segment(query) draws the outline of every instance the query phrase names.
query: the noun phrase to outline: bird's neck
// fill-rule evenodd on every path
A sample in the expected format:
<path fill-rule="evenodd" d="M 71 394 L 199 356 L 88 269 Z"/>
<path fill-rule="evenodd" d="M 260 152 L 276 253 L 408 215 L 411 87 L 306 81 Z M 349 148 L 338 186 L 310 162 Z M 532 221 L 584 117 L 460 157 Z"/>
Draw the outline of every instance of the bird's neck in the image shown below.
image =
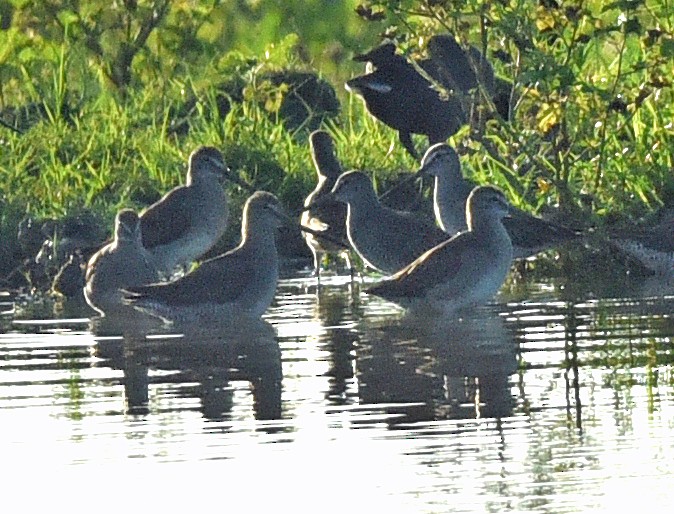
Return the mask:
<path fill-rule="evenodd" d="M 138 238 L 135 239 L 126 237 L 123 237 L 114 239 L 114 244 L 116 249 L 127 248 L 129 249 L 144 250 L 144 247 L 142 243 L 142 239 Z"/>
<path fill-rule="evenodd" d="M 435 181 L 434 196 L 436 200 L 451 201 L 460 196 L 463 177 L 449 176 L 435 176 Z"/>
<path fill-rule="evenodd" d="M 443 187 L 443 182 L 440 177 L 436 176 L 434 180 L 434 189 L 433 194 L 434 206 L 434 211 L 435 217 L 444 231 L 448 230 L 443 221 L 443 207 L 445 203 L 448 192 Z"/>
<path fill-rule="evenodd" d="M 436 176 L 434 188 L 434 214 L 442 229 L 447 232 L 456 232 L 467 228 L 465 216 L 465 196 L 461 194 L 460 187 L 461 183 L 450 177 L 446 177 Z"/>
<path fill-rule="evenodd" d="M 185 185 L 187 186 L 207 189 L 212 187 L 219 182 L 218 181 L 215 175 L 211 173 L 201 173 L 195 174 L 191 172 L 188 172 Z"/>
<path fill-rule="evenodd" d="M 315 189 L 315 191 L 322 190 L 327 186 L 325 185 L 328 180 L 327 176 L 320 173 L 318 175 L 317 185 Z"/>
<path fill-rule="evenodd" d="M 314 160 L 316 169 L 318 170 L 319 177 L 334 177 L 333 182 L 341 173 L 341 167 L 339 163 L 333 155 L 329 155 L 317 155 Z"/>
<path fill-rule="evenodd" d="M 352 220 L 373 218 L 377 219 L 377 213 L 381 211 L 383 207 L 374 193 L 370 194 L 364 194 L 362 195 L 354 201 L 348 202 L 347 206 L 348 218 Z"/>
<path fill-rule="evenodd" d="M 241 246 L 249 248 L 254 248 L 256 252 L 276 252 L 276 243 L 275 239 L 276 231 L 275 227 L 267 223 L 247 223 L 245 228 L 242 232 Z"/>
<path fill-rule="evenodd" d="M 470 220 L 470 230 L 487 245 L 497 250 L 503 249 L 512 253 L 512 244 L 511 239 L 501 219 L 494 217 L 483 217 L 478 220 Z"/>

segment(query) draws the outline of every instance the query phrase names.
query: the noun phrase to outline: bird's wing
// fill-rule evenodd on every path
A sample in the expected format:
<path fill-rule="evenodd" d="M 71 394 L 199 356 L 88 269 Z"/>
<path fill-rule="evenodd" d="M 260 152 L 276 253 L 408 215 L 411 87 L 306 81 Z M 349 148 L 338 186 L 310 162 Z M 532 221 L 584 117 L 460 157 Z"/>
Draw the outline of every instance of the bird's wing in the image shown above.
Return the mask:
<path fill-rule="evenodd" d="M 140 216 L 143 246 L 148 250 L 179 238 L 187 232 L 191 226 L 192 220 L 188 210 L 184 208 L 190 195 L 188 187 L 180 186 L 170 191 L 159 200 L 146 209 Z"/>
<path fill-rule="evenodd" d="M 106 245 L 93 255 L 88 262 L 85 273 L 85 281 L 90 281 L 93 277 L 93 275 L 99 271 L 102 264 L 107 257 L 111 250 L 110 245 Z"/>
<path fill-rule="evenodd" d="M 674 239 L 672 236 L 674 233 L 674 227 L 661 226 L 657 226 L 653 228 L 642 228 L 642 227 L 627 229 L 617 229 L 609 230 L 608 234 L 610 241 L 622 248 L 626 245 L 642 245 L 655 251 L 671 253 L 674 249 Z"/>
<path fill-rule="evenodd" d="M 420 297 L 425 295 L 428 290 L 441 283 L 451 281 L 456 275 L 464 264 L 466 252 L 472 243 L 473 234 L 465 232 L 459 234 L 428 250 L 407 266 L 383 281 L 367 290 L 367 292 L 386 297 Z"/>
<path fill-rule="evenodd" d="M 576 238 L 580 235 L 576 230 L 554 223 L 550 222 L 527 213 L 518 209 L 511 209 L 511 217 L 504 218 L 503 223 L 511 238 L 513 246 L 518 247 L 531 247 L 544 246 L 553 242 L 559 242 Z"/>
<path fill-rule="evenodd" d="M 374 72 L 368 74 L 356 77 L 346 82 L 347 89 L 349 89 L 358 92 L 368 89 L 381 94 L 389 94 L 393 89 L 392 85 L 382 73 Z"/>
<path fill-rule="evenodd" d="M 332 219 L 337 217 L 346 218 L 346 208 L 345 204 L 334 199 L 330 196 L 322 196 L 314 200 L 316 201 L 313 205 L 309 200 L 305 203 L 305 207 L 310 207 L 305 212 L 309 214 L 309 219 L 317 218 L 321 220 Z"/>
<path fill-rule="evenodd" d="M 429 249 L 447 240 L 451 237 L 443 231 L 432 222 L 423 218 L 420 214 L 406 211 L 395 211 L 396 215 L 408 220 L 404 224 L 406 233 L 401 235 L 408 240 L 415 240 L 426 248 Z M 402 228 L 402 224 L 398 225 Z M 407 233 L 409 231 L 412 233 Z"/>
<path fill-rule="evenodd" d="M 251 258 L 239 251 L 234 250 L 226 254 L 203 262 L 197 269 L 170 283 L 127 288 L 129 300 L 149 298 L 168 305 L 180 306 L 207 303 L 229 303 L 239 298 L 248 283 L 254 278 L 254 270 L 251 264 Z"/>

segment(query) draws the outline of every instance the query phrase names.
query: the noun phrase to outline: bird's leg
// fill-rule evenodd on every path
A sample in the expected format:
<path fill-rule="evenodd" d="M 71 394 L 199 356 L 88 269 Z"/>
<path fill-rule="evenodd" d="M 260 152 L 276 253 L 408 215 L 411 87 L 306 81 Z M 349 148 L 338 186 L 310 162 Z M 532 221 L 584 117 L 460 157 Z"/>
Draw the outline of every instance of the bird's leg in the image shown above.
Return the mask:
<path fill-rule="evenodd" d="M 408 152 L 415 160 L 419 161 L 419 156 L 417 152 L 411 137 L 411 134 L 408 132 L 399 131 L 399 139 L 400 141 Z"/>
<path fill-rule="evenodd" d="M 312 276 L 316 276 L 320 282 L 321 263 L 323 258 L 323 254 L 319 252 L 311 246 L 311 250 L 313 255 L 313 269 Z"/>
<path fill-rule="evenodd" d="M 353 284 L 355 277 L 355 269 L 352 260 L 351 260 L 349 252 L 343 252 L 343 257 L 346 262 L 347 267 L 349 271 L 351 284 L 352 282 Z"/>

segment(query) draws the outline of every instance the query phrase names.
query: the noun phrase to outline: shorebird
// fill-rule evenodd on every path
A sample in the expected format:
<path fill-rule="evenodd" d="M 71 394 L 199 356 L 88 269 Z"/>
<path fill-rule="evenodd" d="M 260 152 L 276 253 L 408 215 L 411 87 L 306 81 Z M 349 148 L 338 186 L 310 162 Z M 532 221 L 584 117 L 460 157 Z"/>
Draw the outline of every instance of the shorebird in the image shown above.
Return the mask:
<path fill-rule="evenodd" d="M 453 96 L 445 98 L 402 56 L 395 53 L 395 44 L 387 43 L 368 52 L 354 57 L 356 61 L 372 63 L 376 69 L 364 75 L 358 76 L 346 82 L 346 89 L 361 96 L 370 114 L 399 133 L 399 139 L 405 148 L 413 157 L 418 159 L 418 155 L 410 134 L 422 134 L 427 136 L 430 144 L 446 140 L 450 136 L 457 132 L 467 119 L 459 100 Z"/>
<path fill-rule="evenodd" d="M 203 255 L 219 241 L 226 229 L 229 211 L 227 197 L 219 179 L 228 173 L 228 169 L 220 152 L 214 147 L 202 146 L 190 154 L 186 181 L 185 185 L 177 186 L 141 213 L 141 227 L 143 244 L 151 255 L 157 269 L 165 276 L 169 276 L 177 266 L 186 266 Z"/>
<path fill-rule="evenodd" d="M 68 216 L 58 220 L 50 219 L 43 223 L 40 230 L 44 238 L 43 244 L 35 257 L 35 261 L 44 267 L 48 274 L 52 277 L 67 262 L 73 253 L 80 251 L 87 260 L 106 243 L 105 228 L 98 217 L 87 211 Z"/>
<path fill-rule="evenodd" d="M 435 176 L 434 194 L 434 212 L 439 226 L 448 234 L 452 235 L 467 229 L 466 211 L 465 206 L 467 198 L 476 185 L 463 177 L 460 160 L 455 150 L 446 144 L 440 143 L 430 147 L 424 156 L 417 176 Z M 578 232 L 567 227 L 538 218 L 510 205 L 510 217 L 504 220 L 504 224 L 511 238 L 514 251 L 514 258 L 519 259 L 529 257 L 567 241 L 581 237 Z"/>
<path fill-rule="evenodd" d="M 674 211 L 664 213 L 656 224 L 650 227 L 638 227 L 618 229 L 608 229 L 608 238 L 610 243 L 640 263 L 644 267 L 657 275 L 674 276 Z"/>
<path fill-rule="evenodd" d="M 135 211 L 128 209 L 123 209 L 118 212 L 115 219 L 114 239 L 92 256 L 88 262 L 85 277 L 84 295 L 88 304 L 103 315 L 123 308 L 121 288 L 151 283 L 158 280 L 158 273 L 149 254 L 142 245 L 139 218 Z"/>
<path fill-rule="evenodd" d="M 311 233 L 303 232 L 303 236 L 313 255 L 314 271 L 315 275 L 320 278 L 321 263 L 325 254 L 336 254 L 345 260 L 349 269 L 353 275 L 353 268 L 349 256 L 346 229 L 346 221 L 347 209 L 345 204 L 336 200 L 326 200 L 319 205 L 311 204 L 329 194 L 342 172 L 342 168 L 335 155 L 333 143 L 330 134 L 324 131 L 318 130 L 311 133 L 310 142 L 312 159 L 318 176 L 318 182 L 314 190 L 309 194 L 304 203 L 305 209 L 302 213 L 300 222 L 301 226 L 326 234 L 333 240 L 344 241 L 345 245 L 341 246 Z"/>
<path fill-rule="evenodd" d="M 52 281 L 51 292 L 57 295 L 67 298 L 82 298 L 83 290 L 86 285 L 86 272 L 87 264 L 80 250 L 76 250 L 61 267 Z"/>
<path fill-rule="evenodd" d="M 448 238 L 446 234 L 432 223 L 428 223 L 411 213 L 392 209 L 380 203 L 376 195 L 371 179 L 362 171 L 350 171 L 341 175 L 333 188 L 331 197 L 347 204 L 347 233 L 350 244 L 368 266 L 385 273 L 393 273 L 411 262 L 423 252 Z"/>
<path fill-rule="evenodd" d="M 201 263 L 199 267 L 172 282 L 127 288 L 125 301 L 138 309 L 168 321 L 218 320 L 224 317 L 237 316 L 260 317 L 273 301 L 278 279 L 278 257 L 275 236 L 276 229 L 287 219 L 277 198 L 270 193 L 258 191 L 249 197 L 244 206 L 240 244 L 230 251 Z"/>
<path fill-rule="evenodd" d="M 503 224 L 503 219 L 509 215 L 511 206 L 501 191 L 491 186 L 478 186 L 471 192 L 466 203 L 467 230 L 458 234 L 424 253 L 413 262 L 390 277 L 364 291 L 392 301 L 411 309 L 426 306 L 436 309 L 455 311 L 487 302 L 500 288 L 505 280 L 513 259 L 513 250 L 510 238 Z"/>

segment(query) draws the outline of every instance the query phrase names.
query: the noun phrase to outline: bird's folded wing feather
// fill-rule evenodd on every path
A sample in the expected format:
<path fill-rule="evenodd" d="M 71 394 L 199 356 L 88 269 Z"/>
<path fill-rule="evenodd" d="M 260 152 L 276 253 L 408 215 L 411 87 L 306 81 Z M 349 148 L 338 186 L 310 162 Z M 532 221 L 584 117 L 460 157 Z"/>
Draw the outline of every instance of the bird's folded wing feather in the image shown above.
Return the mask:
<path fill-rule="evenodd" d="M 419 214 L 405 211 L 396 211 L 398 215 L 407 219 L 406 227 L 405 231 L 412 230 L 414 233 L 405 233 L 402 237 L 413 239 L 423 243 L 426 248 L 430 248 L 439 244 L 445 241 L 451 237 L 432 222 L 421 217 Z M 399 226 L 403 226 L 401 223 Z"/>
<path fill-rule="evenodd" d="M 529 214 L 523 211 L 513 210 L 510 218 L 504 218 L 503 222 L 512 240 L 513 246 L 523 246 L 521 247 L 542 245 L 551 240 L 561 240 L 572 239 L 578 236 L 578 232 L 574 230 L 561 225 L 549 222 L 545 220 Z"/>
<path fill-rule="evenodd" d="M 204 262 L 199 268 L 181 278 L 167 284 L 156 284 L 147 286 L 128 288 L 131 299 L 145 297 L 154 299 L 170 305 L 192 305 L 204 303 L 217 303 L 222 304 L 236 301 L 245 289 L 245 285 L 251 281 L 255 272 L 251 265 L 251 260 L 240 253 L 240 252 L 226 254 Z"/>
<path fill-rule="evenodd" d="M 157 202 L 144 211 L 140 217 L 142 233 L 143 246 L 148 249 L 163 245 L 171 241 L 178 239 L 189 230 L 192 220 L 184 206 L 189 196 L 189 190 L 185 187 L 178 187 L 169 192 Z"/>
<path fill-rule="evenodd" d="M 400 296 L 417 297 L 424 296 L 428 290 L 439 284 L 452 280 L 460 270 L 465 257 L 465 250 L 469 247 L 472 237 L 471 233 L 462 233 L 450 239 L 427 251 L 410 264 L 379 284 L 370 288 L 368 292 L 385 296 Z"/>

